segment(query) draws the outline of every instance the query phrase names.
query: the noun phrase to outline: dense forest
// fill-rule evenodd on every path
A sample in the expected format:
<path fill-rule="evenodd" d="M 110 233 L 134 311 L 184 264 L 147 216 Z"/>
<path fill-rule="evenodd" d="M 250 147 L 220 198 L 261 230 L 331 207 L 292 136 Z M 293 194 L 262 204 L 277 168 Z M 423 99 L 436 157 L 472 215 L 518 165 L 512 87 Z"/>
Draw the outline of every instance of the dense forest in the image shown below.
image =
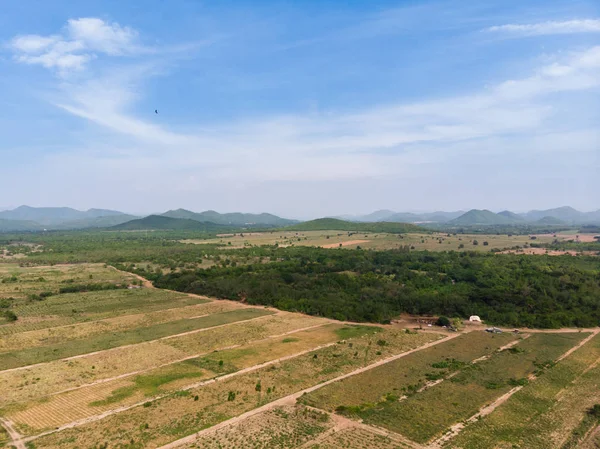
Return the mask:
<path fill-rule="evenodd" d="M 385 322 L 403 312 L 415 314 L 439 314 L 462 317 L 477 314 L 489 322 L 501 325 L 549 328 L 564 327 L 587 327 L 600 325 L 600 263 L 597 258 L 501 255 L 461 252 L 359 251 L 336 251 L 313 248 L 273 249 L 278 259 L 274 262 L 181 271 L 168 274 L 140 272 L 152 279 L 158 287 L 244 301 L 343 320 Z"/>

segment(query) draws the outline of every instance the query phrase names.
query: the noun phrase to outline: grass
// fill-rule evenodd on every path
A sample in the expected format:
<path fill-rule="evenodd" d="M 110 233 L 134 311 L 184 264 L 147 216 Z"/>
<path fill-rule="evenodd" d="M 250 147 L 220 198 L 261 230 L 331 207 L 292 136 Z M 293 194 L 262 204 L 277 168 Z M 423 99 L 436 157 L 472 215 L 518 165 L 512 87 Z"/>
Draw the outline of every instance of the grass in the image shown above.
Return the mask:
<path fill-rule="evenodd" d="M 87 338 L 45 346 L 25 349 L 21 351 L 13 351 L 0 354 L 0 370 L 13 368 L 60 359 L 77 355 L 114 348 L 125 345 L 135 344 L 172 335 L 216 326 L 272 314 L 273 312 L 263 309 L 247 308 L 191 319 L 183 319 L 125 331 L 91 336 Z"/>
<path fill-rule="evenodd" d="M 191 390 L 188 397 L 170 396 L 150 403 L 148 407 L 137 407 L 99 421 L 76 428 L 65 430 L 55 435 L 48 435 L 35 441 L 41 447 L 61 446 L 66 447 L 89 447 L 101 441 L 111 441 L 111 446 L 128 445 L 132 439 L 143 447 L 158 446 L 243 413 L 256 407 L 363 366 L 365 359 L 352 356 L 356 350 L 362 351 L 374 341 L 367 336 L 329 347 L 270 366 Z M 435 339 L 435 335 L 427 334 L 410 335 L 395 331 L 385 331 L 385 338 L 388 343 L 377 356 L 375 352 L 370 353 L 366 363 L 370 363 Z M 148 423 L 150 431 L 140 430 L 140 423 Z M 227 399 L 232 391 L 235 395 L 232 401 Z M 256 386 L 259 381 L 262 387 L 258 392 Z"/>
<path fill-rule="evenodd" d="M 183 388 L 188 388 L 195 383 L 283 357 L 297 354 L 304 351 L 313 349 L 321 345 L 337 342 L 336 330 L 344 325 L 328 324 L 322 327 L 301 331 L 295 334 L 297 342 L 285 343 L 278 339 L 268 339 L 264 341 L 253 342 L 239 348 L 212 352 L 205 356 L 191 359 L 148 371 L 140 375 L 134 375 L 48 397 L 43 402 L 33 401 L 18 409 L 5 411 L 15 421 L 27 424 L 35 428 L 60 426 L 74 420 L 82 419 L 117 407 L 130 405 L 154 396 L 172 393 Z M 270 387 L 265 385 L 265 394 L 270 395 Z"/>
<path fill-rule="evenodd" d="M 350 449 L 403 449 L 411 447 L 385 436 L 380 435 L 363 428 L 348 428 L 336 432 L 315 444 L 307 446 L 307 449 L 337 449 L 341 448 Z"/>
<path fill-rule="evenodd" d="M 431 374 L 446 376 L 460 368 L 463 364 L 490 353 L 514 339 L 515 337 L 507 334 L 497 335 L 488 334 L 483 332 L 472 332 L 410 355 L 360 374 L 329 385 L 304 396 L 302 400 L 305 404 L 331 411 L 336 410 L 339 406 L 363 408 L 368 404 L 376 404 L 392 395 L 397 397 L 414 393 L 431 379 Z"/>
<path fill-rule="evenodd" d="M 331 427 L 332 423 L 328 415 L 299 406 L 285 406 L 261 413 L 230 426 L 223 428 L 199 438 L 194 442 L 194 447 L 206 449 L 237 449 L 243 447 L 257 449 L 276 449 L 297 447 L 318 436 Z"/>
<path fill-rule="evenodd" d="M 222 301 L 214 301 L 201 304 L 152 312 L 127 315 L 58 327 L 21 332 L 7 335 L 0 339 L 0 353 L 15 350 L 21 350 L 29 348 L 80 339 L 100 334 L 122 331 L 174 321 L 184 318 L 195 317 L 243 308 L 240 304 Z"/>
<path fill-rule="evenodd" d="M 16 305 L 11 308 L 19 318 L 15 323 L 11 324 L 0 325 L 0 336 L 22 332 L 97 320 L 143 312 L 150 312 L 170 309 L 205 303 L 207 300 L 170 291 L 149 289 L 136 289 L 64 294 L 49 297 L 43 301 L 31 301 Z"/>
<path fill-rule="evenodd" d="M 525 378 L 548 362 L 554 360 L 588 335 L 581 333 L 571 334 L 535 334 L 519 343 L 524 352 L 504 351 L 476 364 L 466 366 L 450 379 L 409 398 L 404 401 L 388 401 L 366 408 L 355 411 L 356 416 L 363 419 L 365 423 L 373 424 L 404 435 L 416 442 L 424 443 L 446 431 L 451 425 L 473 416 L 484 406 L 511 389 L 513 380 Z"/>
<path fill-rule="evenodd" d="M 241 321 L 228 326 L 207 329 L 202 332 L 189 334 L 164 340 L 154 341 L 90 355 L 66 362 L 54 361 L 17 371 L 0 372 L 0 385 L 2 385 L 2 399 L 8 403 L 34 400 L 38 397 L 79 385 L 88 384 L 92 382 L 137 371 L 150 370 L 159 365 L 168 364 L 186 357 L 210 352 L 235 345 L 247 344 L 259 339 L 323 323 L 324 319 L 288 313 L 277 315 L 271 315 L 259 320 Z M 91 400 L 101 399 L 105 396 L 100 396 Z"/>
<path fill-rule="evenodd" d="M 596 336 L 588 343 L 557 364 L 547 369 L 543 375 L 516 393 L 505 403 L 488 416 L 468 426 L 463 432 L 450 442 L 448 446 L 466 449 L 482 449 L 492 447 L 518 447 L 534 449 L 543 449 L 549 447 L 573 448 L 579 446 L 579 438 L 593 422 L 588 415 L 589 408 L 600 401 L 600 365 L 593 366 L 600 358 L 600 336 Z"/>

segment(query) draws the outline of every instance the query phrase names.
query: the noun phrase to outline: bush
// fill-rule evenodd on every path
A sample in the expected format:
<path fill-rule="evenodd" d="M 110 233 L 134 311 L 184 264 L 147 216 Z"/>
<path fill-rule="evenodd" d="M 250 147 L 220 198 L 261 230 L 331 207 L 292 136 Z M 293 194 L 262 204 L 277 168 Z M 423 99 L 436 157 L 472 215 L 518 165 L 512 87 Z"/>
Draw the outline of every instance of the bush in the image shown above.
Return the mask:
<path fill-rule="evenodd" d="M 7 310 L 2 313 L 2 314 L 7 321 L 12 322 L 16 321 L 18 318 L 16 314 L 13 311 Z"/>
<path fill-rule="evenodd" d="M 436 324 L 436 325 L 441 326 L 445 326 L 447 327 L 451 325 L 451 322 L 449 318 L 445 316 L 440 316 L 437 321 Z"/>
<path fill-rule="evenodd" d="M 596 404 L 588 410 L 588 414 L 596 418 L 600 418 L 600 404 Z"/>

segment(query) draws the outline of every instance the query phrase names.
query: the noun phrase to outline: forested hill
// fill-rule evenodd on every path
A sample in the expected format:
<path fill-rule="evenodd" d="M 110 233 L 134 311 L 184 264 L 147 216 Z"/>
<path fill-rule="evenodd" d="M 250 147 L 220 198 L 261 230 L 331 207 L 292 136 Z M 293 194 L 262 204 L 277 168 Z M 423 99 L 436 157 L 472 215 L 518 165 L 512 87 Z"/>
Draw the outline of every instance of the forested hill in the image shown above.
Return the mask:
<path fill-rule="evenodd" d="M 211 210 L 198 213 L 189 211 L 184 209 L 169 210 L 161 215 L 173 218 L 180 218 L 189 219 L 202 222 L 209 222 L 217 224 L 235 226 L 241 227 L 250 225 L 277 226 L 283 226 L 295 224 L 298 221 L 286 219 L 267 213 L 256 214 L 244 213 L 221 213 Z"/>
<path fill-rule="evenodd" d="M 227 231 L 233 228 L 226 226 L 208 222 L 201 222 L 189 219 L 181 219 L 155 215 L 151 215 L 145 218 L 132 220 L 125 223 L 114 226 L 108 229 L 115 230 L 195 230 L 209 232 Z"/>
<path fill-rule="evenodd" d="M 428 232 L 426 229 L 413 224 L 403 223 L 382 222 L 368 223 L 355 223 L 333 218 L 321 218 L 286 227 L 281 229 L 288 231 L 308 231 L 331 230 L 365 232 L 405 233 L 412 232 Z"/>
<path fill-rule="evenodd" d="M 466 318 L 475 313 L 492 324 L 546 328 L 567 327 L 590 327 L 600 325 L 600 266 L 597 258 L 505 255 L 484 253 L 431 252 L 387 251 L 336 251 L 314 248 L 292 248 L 263 250 L 262 255 L 280 261 L 233 267 L 216 266 L 205 270 L 175 272 L 164 275 L 137 271 L 153 280 L 158 287 L 273 306 L 283 310 L 295 311 L 342 320 L 384 322 L 403 312 L 414 314 L 439 314 Z"/>

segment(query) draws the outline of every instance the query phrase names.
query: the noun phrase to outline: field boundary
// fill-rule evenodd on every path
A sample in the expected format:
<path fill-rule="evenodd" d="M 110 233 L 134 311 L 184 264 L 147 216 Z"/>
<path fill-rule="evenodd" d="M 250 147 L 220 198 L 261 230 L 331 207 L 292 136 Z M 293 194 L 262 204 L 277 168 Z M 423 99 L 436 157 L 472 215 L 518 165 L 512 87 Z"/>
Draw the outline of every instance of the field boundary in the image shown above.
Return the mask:
<path fill-rule="evenodd" d="M 156 339 L 106 349 L 73 356 L 65 358 L 52 360 L 47 362 L 43 362 L 4 370 L 0 370 L 0 374 L 4 373 L 13 372 L 39 366 L 45 365 L 49 363 L 64 361 L 68 361 L 87 357 L 112 351 L 115 351 L 140 345 L 147 344 L 179 337 L 189 335 L 236 324 L 237 323 L 248 322 L 278 315 L 276 312 L 275 314 L 263 315 L 253 318 L 232 322 L 210 327 L 197 329 L 177 334 L 170 335 Z M 279 311 L 279 314 L 283 314 L 284 312 Z M 256 308 L 262 310 L 262 309 L 263 308 Z"/>
<path fill-rule="evenodd" d="M 136 375 L 174 364 L 179 363 L 195 358 L 205 356 L 214 352 L 215 351 L 224 351 L 239 348 L 245 346 L 245 344 L 237 344 L 224 347 L 220 347 L 216 349 L 205 352 L 192 355 L 179 359 L 154 366 L 153 367 L 122 374 L 114 377 L 100 380 L 56 392 L 46 395 L 43 397 L 53 396 L 64 393 L 77 390 L 83 388 L 89 387 L 108 382 L 121 379 L 127 377 Z M 249 342 L 246 345 L 265 342 L 266 341 L 321 327 L 332 324 L 328 322 L 315 325 L 289 331 L 284 333 L 270 336 Z"/>

